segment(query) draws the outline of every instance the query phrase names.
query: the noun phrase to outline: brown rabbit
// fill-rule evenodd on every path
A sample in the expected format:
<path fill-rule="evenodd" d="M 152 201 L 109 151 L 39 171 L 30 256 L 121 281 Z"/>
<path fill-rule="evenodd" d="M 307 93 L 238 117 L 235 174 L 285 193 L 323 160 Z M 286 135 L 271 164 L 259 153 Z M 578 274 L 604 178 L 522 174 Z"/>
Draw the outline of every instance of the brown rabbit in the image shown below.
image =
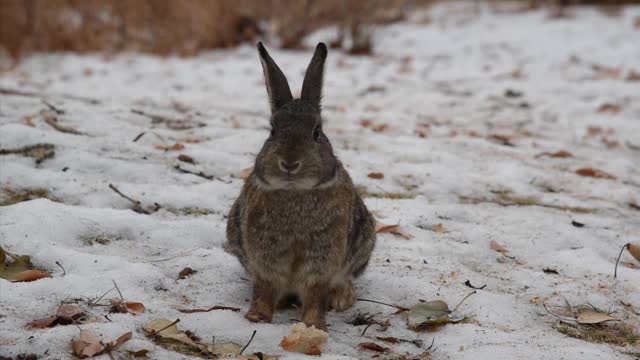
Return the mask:
<path fill-rule="evenodd" d="M 226 251 L 236 256 L 255 281 L 252 304 L 245 317 L 252 321 L 271 321 L 276 304 L 294 295 L 302 301 L 304 323 L 326 330 L 325 313 L 330 308 L 341 311 L 351 307 L 356 300 L 352 279 L 362 274 L 368 263 L 375 244 L 374 221 L 354 187 L 348 173 L 334 155 L 330 142 L 322 130 L 321 97 L 324 65 L 328 48 L 320 42 L 306 71 L 300 99 L 294 99 L 285 76 L 260 42 L 258 48 L 271 106 L 271 132 L 255 161 L 254 171 L 246 181 L 240 195 L 231 208 L 227 225 Z"/>

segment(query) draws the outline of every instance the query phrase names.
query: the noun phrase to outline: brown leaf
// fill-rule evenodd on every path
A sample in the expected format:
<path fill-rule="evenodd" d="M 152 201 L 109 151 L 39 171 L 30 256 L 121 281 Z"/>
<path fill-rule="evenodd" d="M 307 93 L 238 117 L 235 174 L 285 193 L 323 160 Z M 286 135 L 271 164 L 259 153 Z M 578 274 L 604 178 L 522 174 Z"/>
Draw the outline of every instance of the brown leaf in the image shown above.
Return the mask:
<path fill-rule="evenodd" d="M 322 330 L 316 329 L 314 326 L 308 327 L 303 323 L 297 323 L 291 326 L 290 334 L 282 339 L 280 346 L 287 351 L 298 352 L 310 355 L 321 355 L 322 346 L 328 341 L 328 333 Z"/>
<path fill-rule="evenodd" d="M 15 275 L 13 282 L 29 282 L 37 280 L 44 278 L 51 278 L 51 274 L 49 272 L 38 270 L 27 270 L 19 273 Z"/>
<path fill-rule="evenodd" d="M 627 247 L 627 249 L 632 256 L 637 260 L 640 261 L 640 244 L 634 243 L 629 243 Z"/>
<path fill-rule="evenodd" d="M 178 279 L 184 279 L 189 276 L 194 274 L 198 272 L 189 267 L 185 267 L 184 269 L 180 271 L 178 275 Z"/>
<path fill-rule="evenodd" d="M 94 332 L 90 330 L 80 330 L 80 334 L 79 339 L 73 339 L 71 343 L 73 354 L 83 359 L 99 355 L 104 351 L 105 347 L 101 344 L 100 340 Z"/>
<path fill-rule="evenodd" d="M 592 168 L 581 168 L 575 171 L 578 175 L 597 178 L 602 178 L 614 180 L 618 179 L 615 176 L 600 170 Z"/>
<path fill-rule="evenodd" d="M 598 114 L 599 113 L 608 113 L 615 114 L 621 111 L 621 105 L 613 103 L 606 103 L 602 105 L 597 109 Z"/>
<path fill-rule="evenodd" d="M 54 326 L 55 326 L 55 322 L 59 319 L 56 315 L 51 317 L 45 318 L 32 321 L 29 325 L 30 327 L 34 328 L 38 328 L 42 329 L 47 328 Z"/>
<path fill-rule="evenodd" d="M 180 143 L 176 143 L 172 145 L 155 144 L 154 147 L 157 149 L 167 151 L 177 151 L 182 150 L 186 147 L 182 144 Z"/>
<path fill-rule="evenodd" d="M 375 337 L 379 340 L 390 343 L 395 344 L 397 344 L 403 342 L 403 340 L 393 337 Z"/>
<path fill-rule="evenodd" d="M 510 251 L 497 242 L 493 240 L 490 243 L 490 249 L 501 253 L 504 254 L 508 253 Z"/>
<path fill-rule="evenodd" d="M 369 178 L 376 179 L 383 179 L 384 177 L 384 173 L 378 172 L 372 172 L 367 175 Z"/>
<path fill-rule="evenodd" d="M 185 154 L 181 154 L 178 156 L 178 160 L 184 162 L 190 163 L 193 164 L 195 163 L 194 159 L 190 156 Z"/>
<path fill-rule="evenodd" d="M 438 223 L 440 224 L 433 225 L 431 229 L 435 232 L 438 233 L 442 233 L 446 232 L 446 230 L 442 223 Z"/>
<path fill-rule="evenodd" d="M 635 70 L 630 70 L 625 80 L 628 81 L 640 81 L 640 72 L 636 72 Z"/>
<path fill-rule="evenodd" d="M 536 155 L 535 157 L 537 158 L 541 157 L 546 156 L 554 158 L 564 158 L 573 157 L 573 153 L 563 150 L 559 150 L 561 151 L 553 152 L 544 152 Z"/>
<path fill-rule="evenodd" d="M 83 309 L 79 306 L 75 304 L 65 304 L 60 306 L 57 310 L 56 314 L 59 320 L 62 320 L 67 322 L 71 322 L 77 319 L 84 313 Z"/>
<path fill-rule="evenodd" d="M 127 332 L 114 341 L 106 344 L 106 346 L 104 352 L 110 352 L 115 350 L 119 347 L 124 343 L 132 338 L 132 332 Z"/>
<path fill-rule="evenodd" d="M 239 176 L 242 179 L 247 179 L 253 172 L 254 168 L 255 167 L 251 166 L 240 171 Z"/>
<path fill-rule="evenodd" d="M 144 313 L 145 309 L 144 305 L 139 302 L 134 302 L 123 300 L 119 298 L 112 298 L 110 301 L 112 305 L 112 312 L 125 313 L 130 313 L 136 315 Z"/>
<path fill-rule="evenodd" d="M 599 312 L 591 310 L 586 310 L 577 315 L 576 321 L 581 324 L 597 324 L 609 321 L 619 321 L 619 319 L 614 318 L 606 314 Z"/>
<path fill-rule="evenodd" d="M 409 240 L 413 238 L 413 236 L 409 234 L 406 234 L 400 231 L 400 227 L 399 224 L 389 225 L 379 222 L 376 219 L 375 228 L 376 233 L 389 233 L 406 239 Z"/>
<path fill-rule="evenodd" d="M 390 349 L 389 348 L 383 347 L 377 344 L 370 342 L 365 342 L 358 344 L 359 345 L 357 346 L 363 349 L 369 350 L 377 352 L 386 352 Z"/>

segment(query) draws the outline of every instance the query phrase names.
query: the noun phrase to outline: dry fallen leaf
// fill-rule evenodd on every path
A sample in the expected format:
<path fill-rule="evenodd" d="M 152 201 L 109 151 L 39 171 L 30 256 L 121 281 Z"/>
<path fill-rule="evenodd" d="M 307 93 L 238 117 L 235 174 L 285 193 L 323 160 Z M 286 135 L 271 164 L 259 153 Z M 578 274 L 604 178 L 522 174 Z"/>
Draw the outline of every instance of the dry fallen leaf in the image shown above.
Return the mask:
<path fill-rule="evenodd" d="M 255 167 L 251 166 L 240 171 L 239 176 L 242 179 L 247 179 L 253 172 L 254 168 Z"/>
<path fill-rule="evenodd" d="M 573 153 L 563 150 L 559 150 L 561 151 L 553 152 L 544 152 L 539 154 L 535 156 L 537 158 L 541 157 L 546 156 L 554 158 L 564 158 L 573 157 Z"/>
<path fill-rule="evenodd" d="M 621 105 L 613 103 L 605 103 L 598 108 L 597 112 L 600 113 L 610 113 L 615 114 L 621 111 Z"/>
<path fill-rule="evenodd" d="M 51 274 L 48 272 L 40 270 L 26 270 L 15 275 L 13 281 L 14 282 L 29 282 L 37 280 L 44 278 L 51 278 Z"/>
<path fill-rule="evenodd" d="M 581 324 L 598 324 L 609 321 L 618 321 L 620 320 L 612 317 L 607 314 L 591 310 L 582 311 L 577 317 L 576 321 Z"/>
<path fill-rule="evenodd" d="M 182 150 L 186 147 L 182 144 L 180 143 L 176 143 L 172 145 L 155 144 L 154 147 L 157 149 L 167 151 L 175 151 Z"/>
<path fill-rule="evenodd" d="M 115 350 L 119 347 L 124 343 L 132 338 L 132 332 L 128 332 L 119 337 L 114 341 L 106 344 L 105 350 L 103 351 L 107 352 L 110 352 Z"/>
<path fill-rule="evenodd" d="M 364 342 L 359 344 L 358 343 L 358 347 L 364 349 L 373 351 L 378 352 L 385 352 L 389 351 L 389 348 L 376 344 L 372 342 Z"/>
<path fill-rule="evenodd" d="M 493 240 L 490 243 L 490 249 L 501 253 L 504 254 L 506 254 L 510 251 L 497 242 Z"/>
<path fill-rule="evenodd" d="M 105 350 L 105 347 L 97 336 L 92 330 L 80 330 L 80 335 L 78 339 L 73 339 L 71 343 L 73 354 L 83 359 L 99 355 Z"/>
<path fill-rule="evenodd" d="M 632 243 L 630 243 L 627 245 L 627 249 L 628 251 L 636 260 L 640 261 L 640 244 Z"/>
<path fill-rule="evenodd" d="M 310 355 L 321 355 L 322 346 L 328 341 L 328 333 L 322 330 L 314 328 L 315 326 L 308 327 L 303 323 L 297 323 L 291 326 L 289 335 L 283 338 L 280 345 L 285 351 L 298 352 Z"/>
<path fill-rule="evenodd" d="M 601 178 L 614 180 L 618 179 L 615 176 L 600 170 L 592 168 L 581 168 L 575 171 L 578 175 L 597 178 Z"/>
<path fill-rule="evenodd" d="M 399 224 L 389 225 L 379 222 L 376 219 L 375 225 L 375 229 L 376 233 L 389 233 L 403 238 L 409 240 L 413 238 L 413 236 L 412 235 L 403 233 L 400 229 L 400 228 Z"/>
<path fill-rule="evenodd" d="M 383 179 L 384 177 L 384 173 L 378 172 L 372 172 L 367 175 L 369 178 L 376 179 Z"/>
<path fill-rule="evenodd" d="M 635 70 L 630 70 L 625 80 L 628 81 L 640 81 L 640 72 L 636 72 Z"/>
<path fill-rule="evenodd" d="M 180 271 L 178 275 L 178 279 L 184 279 L 189 276 L 190 276 L 198 272 L 197 270 L 193 270 L 193 269 L 189 267 L 185 267 L 184 269 Z"/>
<path fill-rule="evenodd" d="M 438 223 L 440 224 L 433 225 L 431 229 L 435 232 L 438 233 L 443 233 L 447 231 L 442 223 Z"/>
<path fill-rule="evenodd" d="M 84 310 L 79 306 L 75 304 L 62 304 L 57 310 L 55 316 L 34 320 L 28 325 L 33 328 L 47 328 L 55 326 L 59 324 L 63 324 L 63 325 L 75 323 L 79 321 L 85 314 Z"/>
<path fill-rule="evenodd" d="M 127 301 L 119 298 L 113 298 L 110 300 L 112 307 L 112 312 L 123 313 L 130 313 L 136 315 L 144 313 L 145 309 L 144 305 L 142 303 L 138 302 Z"/>
<path fill-rule="evenodd" d="M 185 154 L 181 154 L 178 156 L 178 160 L 184 162 L 190 163 L 193 164 L 195 163 L 194 159 L 190 156 Z"/>

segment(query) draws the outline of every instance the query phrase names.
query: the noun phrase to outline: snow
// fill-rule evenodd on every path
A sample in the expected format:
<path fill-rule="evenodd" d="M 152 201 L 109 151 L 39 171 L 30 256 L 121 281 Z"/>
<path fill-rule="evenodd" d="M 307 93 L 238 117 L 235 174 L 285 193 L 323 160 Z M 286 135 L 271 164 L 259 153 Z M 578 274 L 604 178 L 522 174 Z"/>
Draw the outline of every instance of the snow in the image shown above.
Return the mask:
<path fill-rule="evenodd" d="M 640 84 L 623 80 L 631 70 L 640 71 L 639 31 L 632 26 L 640 7 L 627 7 L 620 16 L 608 16 L 593 9 L 575 9 L 572 18 L 551 19 L 544 10 L 504 14 L 472 3 L 441 5 L 432 10 L 430 24 L 404 22 L 375 29 L 375 57 L 357 57 L 330 50 L 324 88 L 325 127 L 337 153 L 357 184 L 378 195 L 364 200 L 380 222 L 400 224 L 411 240 L 380 233 L 369 269 L 356 284 L 360 297 L 409 306 L 420 300 L 444 299 L 452 306 L 472 290 L 462 284 L 488 285 L 466 301 L 458 311 L 472 317 L 469 323 L 443 326 L 438 332 L 416 333 L 407 329 L 405 315 L 392 315 L 393 308 L 361 301 L 345 313 L 328 313 L 330 337 L 322 359 L 370 358 L 371 354 L 357 349 L 363 327 L 346 324 L 357 312 L 369 312 L 393 324 L 385 333 L 371 327 L 366 334 L 435 341 L 435 359 L 633 359 L 622 352 L 636 349 L 584 342 L 559 334 L 536 296 L 552 305 L 587 304 L 614 310 L 631 325 L 640 326 L 640 316 L 623 308 L 621 301 L 640 310 L 640 269 L 621 264 L 617 281 L 612 275 L 617 253 L 626 242 L 640 241 L 640 213 L 628 203 L 640 203 Z M 47 94 L 47 101 L 66 112 L 58 120 L 86 135 L 64 134 L 47 125 L 39 114 L 46 106 L 36 97 L 0 95 L 0 149 L 45 142 L 56 144 L 56 156 L 36 166 L 33 159 L 15 155 L 0 156 L 0 189 L 45 188 L 56 201 L 38 199 L 0 208 L 0 246 L 13 253 L 31 255 L 35 266 L 54 272 L 54 277 L 30 283 L 0 282 L 0 355 L 13 356 L 27 351 L 48 359 L 70 358 L 69 340 L 79 333 L 75 325 L 36 330 L 25 327 L 31 320 L 51 315 L 63 299 L 97 298 L 116 283 L 128 300 L 143 302 L 148 310 L 143 315 L 111 314 L 109 319 L 83 325 L 110 341 L 131 330 L 135 337 L 121 348 L 128 350 L 151 349 L 153 359 L 181 359 L 187 357 L 163 349 L 144 337 L 140 327 L 156 318 L 180 319 L 179 328 L 193 331 L 205 340 L 246 342 L 254 329 L 258 334 L 247 350 L 283 355 L 284 360 L 305 357 L 286 353 L 277 345 L 299 314 L 295 309 L 277 313 L 273 324 L 253 324 L 243 319 L 252 287 L 237 260 L 224 252 L 226 214 L 242 185 L 237 173 L 251 164 L 268 133 L 268 106 L 258 56 L 253 46 L 214 51 L 190 59 L 132 54 L 113 56 L 60 54 L 31 56 L 0 77 L 0 87 Z M 289 78 L 293 91 L 298 93 L 311 52 L 269 50 Z M 176 131 L 135 113 L 131 109 L 204 123 L 204 127 Z M 494 200 L 500 191 L 548 206 L 503 206 L 485 201 L 470 203 L 460 197 Z M 127 201 L 108 188 L 109 183 L 147 205 L 160 204 L 163 208 L 151 215 L 135 214 Z M 199 308 L 221 305 L 242 307 L 242 312 L 179 313 L 171 305 Z M 574 170 L 589 166 L 617 176 L 616 180 L 581 177 Z M 596 79 L 595 65 L 621 69 L 619 77 Z M 219 177 L 212 181 L 173 170 L 173 165 Z M 506 258 L 488 247 L 492 239 L 503 245 L 515 259 Z M 378 133 L 361 125 L 363 118 L 390 127 Z M 574 158 L 535 157 L 542 152 L 570 151 Z M 621 104 L 619 113 L 598 113 L 598 108 L 605 103 Z M 164 152 L 153 145 L 183 143 L 185 150 Z M 558 210 L 558 206 L 597 209 L 593 214 Z M 392 345 L 396 352 L 418 352 L 413 344 Z M 510 147 L 490 138 L 495 134 L 512 136 Z M 97 106 L 61 95 L 72 95 L 101 100 Z M 199 272 L 179 281 L 178 272 L 188 266 Z M 195 166 L 177 161 L 181 152 L 195 158 Z M 417 124 L 426 124 L 426 138 L 415 135 Z M 505 98 L 506 89 L 521 91 L 522 97 Z M 384 172 L 384 180 L 367 178 L 369 172 Z M 431 226 L 442 223 L 447 232 L 431 232 Z M 185 214 L 186 208 L 207 210 L 204 214 Z M 35 128 L 25 125 L 23 117 L 32 115 Z M 409 194 L 408 198 L 394 199 L 383 194 Z M 589 127 L 602 127 L 601 134 L 590 134 Z M 104 315 L 105 308 L 90 308 L 95 315 Z M 91 241 L 99 237 L 110 239 L 106 245 Z M 543 273 L 544 268 L 557 269 L 558 275 Z M 583 228 L 572 226 L 572 220 L 586 224 Z M 608 147 L 602 137 L 619 145 Z M 321 32 L 309 38 L 323 41 Z M 63 277 L 56 261 L 67 271 Z M 517 69 L 522 77 L 510 76 Z"/>

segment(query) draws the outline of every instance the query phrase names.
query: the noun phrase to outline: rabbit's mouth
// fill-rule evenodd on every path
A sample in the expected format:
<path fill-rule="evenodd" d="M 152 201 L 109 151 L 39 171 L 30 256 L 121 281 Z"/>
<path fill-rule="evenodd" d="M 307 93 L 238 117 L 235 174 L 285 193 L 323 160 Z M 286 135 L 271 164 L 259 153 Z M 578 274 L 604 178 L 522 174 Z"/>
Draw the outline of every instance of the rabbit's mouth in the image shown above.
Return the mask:
<path fill-rule="evenodd" d="M 314 178 L 306 177 L 302 177 L 291 174 L 284 174 L 277 176 L 267 176 L 261 180 L 261 187 L 270 189 L 275 190 L 309 190 L 314 188 L 318 184 L 318 180 Z"/>

